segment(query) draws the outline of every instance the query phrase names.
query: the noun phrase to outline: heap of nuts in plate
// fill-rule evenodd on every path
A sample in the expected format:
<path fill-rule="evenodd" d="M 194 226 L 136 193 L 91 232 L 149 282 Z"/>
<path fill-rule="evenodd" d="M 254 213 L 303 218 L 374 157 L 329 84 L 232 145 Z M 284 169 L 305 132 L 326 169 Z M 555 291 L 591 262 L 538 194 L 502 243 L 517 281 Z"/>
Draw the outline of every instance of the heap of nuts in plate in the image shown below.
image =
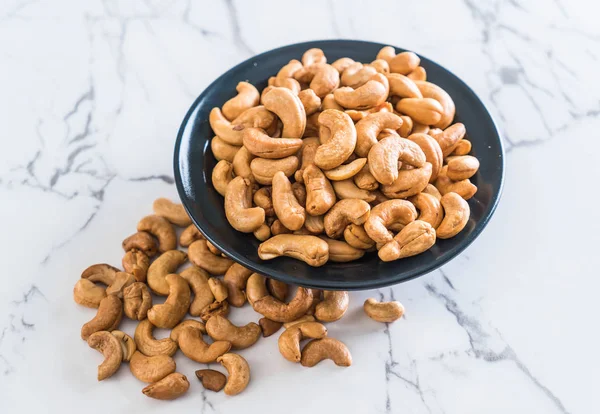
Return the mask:
<path fill-rule="evenodd" d="M 173 356 L 179 349 L 188 359 L 200 364 L 220 363 L 227 370 L 227 375 L 215 369 L 197 369 L 195 374 L 205 389 L 235 395 L 243 391 L 250 383 L 250 367 L 242 353 L 263 337 L 271 336 L 283 328 L 278 340 L 279 351 L 284 358 L 305 367 L 312 367 L 324 360 L 330 359 L 338 366 L 351 366 L 351 353 L 342 341 L 328 336 L 326 324 L 341 319 L 349 307 L 349 294 L 344 291 L 323 291 L 301 287 L 294 289 L 289 285 L 253 272 L 227 258 L 197 230 L 182 205 L 160 197 L 153 204 L 154 214 L 142 218 L 138 223 L 136 232 L 123 240 L 122 270 L 106 263 L 95 264 L 84 270 L 73 291 L 75 302 L 85 307 L 97 309 L 96 315 L 81 327 L 81 336 L 90 346 L 103 354 L 104 360 L 98 367 L 97 379 L 101 381 L 111 377 L 126 362 L 134 377 L 148 385 L 141 391 L 148 397 L 164 400 L 176 399 L 186 393 L 190 387 L 186 376 L 178 371 Z M 365 313 L 376 322 L 392 322 L 403 316 L 404 309 L 398 301 L 382 302 L 369 298 L 363 305 Z M 239 327 L 228 319 L 231 309 L 243 307 L 248 302 L 262 318 Z M 129 334 L 119 329 L 124 316 L 138 323 L 134 331 Z M 154 328 L 171 330 L 168 337 L 158 339 L 154 335 Z M 157 303 L 157 296 L 167 297 L 162 303 Z M 213 340 L 208 343 L 204 340 L 206 334 Z M 311 339 L 302 348 L 301 340 Z M 182 228 L 178 237 L 176 227 Z"/>
<path fill-rule="evenodd" d="M 238 94 L 219 108 L 212 108 L 209 120 L 215 136 L 211 141 L 212 152 L 218 161 L 212 173 L 213 186 L 224 198 L 225 213 L 232 227 L 243 233 L 252 233 L 260 242 L 258 254 L 263 261 L 286 255 L 301 260 L 312 266 L 321 266 L 328 262 L 345 262 L 359 259 L 367 252 L 376 250 L 381 261 L 391 261 L 419 254 L 431 248 L 437 240 L 454 237 L 467 225 L 470 213 L 468 201 L 478 189 L 470 180 L 479 168 L 479 160 L 470 154 L 472 144 L 465 138 L 466 130 L 462 123 L 454 123 L 455 105 L 448 93 L 435 84 L 426 80 L 426 72 L 417 55 L 411 52 L 396 53 L 393 47 L 382 48 L 372 63 L 364 64 L 345 57 L 329 64 L 321 48 L 305 51 L 301 61 L 292 60 L 268 81 L 268 85 L 260 92 L 251 84 L 241 81 L 237 86 Z"/>

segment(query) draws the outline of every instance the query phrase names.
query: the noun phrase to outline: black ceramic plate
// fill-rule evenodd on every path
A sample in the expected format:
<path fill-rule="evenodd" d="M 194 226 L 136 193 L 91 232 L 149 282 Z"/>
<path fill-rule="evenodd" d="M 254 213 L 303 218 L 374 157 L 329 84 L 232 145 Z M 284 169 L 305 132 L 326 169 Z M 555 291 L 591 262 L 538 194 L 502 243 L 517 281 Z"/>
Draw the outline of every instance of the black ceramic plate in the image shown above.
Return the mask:
<path fill-rule="evenodd" d="M 183 204 L 196 225 L 210 241 L 232 259 L 257 272 L 285 282 L 311 287 L 335 290 L 369 289 L 399 283 L 430 272 L 458 255 L 479 235 L 490 219 L 498 202 L 503 183 L 504 153 L 499 133 L 492 118 L 481 101 L 467 85 L 453 74 L 439 65 L 421 56 L 421 65 L 427 70 L 427 78 L 447 91 L 454 100 L 456 107 L 456 120 L 466 125 L 468 138 L 472 143 L 472 152 L 480 161 L 481 167 L 472 181 L 479 187 L 476 195 L 469 201 L 471 216 L 466 228 L 455 237 L 447 240 L 438 240 L 430 250 L 420 255 L 387 263 L 380 261 L 376 253 L 368 253 L 360 260 L 348 263 L 329 263 L 316 269 L 292 258 L 280 258 L 263 262 L 257 255 L 258 242 L 253 235 L 238 232 L 229 225 L 224 212 L 222 196 L 217 193 L 211 182 L 211 172 L 216 163 L 210 148 L 210 140 L 213 136 L 208 120 L 210 109 L 221 105 L 236 94 L 235 87 L 239 81 L 248 81 L 261 90 L 267 85 L 267 80 L 292 59 L 300 59 L 305 50 L 316 47 L 322 49 L 330 62 L 342 57 L 349 57 L 361 62 L 371 62 L 384 44 L 345 40 L 331 40 L 294 44 L 263 53 L 237 65 L 213 82 L 195 101 L 184 118 L 177 137 L 174 155 L 174 166 L 177 188 Z M 405 50 L 397 47 L 398 52 Z"/>

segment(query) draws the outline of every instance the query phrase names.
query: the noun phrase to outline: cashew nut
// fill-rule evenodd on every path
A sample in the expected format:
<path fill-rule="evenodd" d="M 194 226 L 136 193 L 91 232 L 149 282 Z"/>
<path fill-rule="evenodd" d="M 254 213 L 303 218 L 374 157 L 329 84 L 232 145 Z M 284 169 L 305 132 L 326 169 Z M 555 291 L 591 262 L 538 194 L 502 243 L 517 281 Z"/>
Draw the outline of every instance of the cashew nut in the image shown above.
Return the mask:
<path fill-rule="evenodd" d="M 437 188 L 433 185 L 432 184 L 428 184 L 423 190 L 422 192 L 425 193 L 429 194 L 435 197 L 438 201 L 441 200 L 442 195 L 441 194 Z"/>
<path fill-rule="evenodd" d="M 164 252 L 176 249 L 177 245 L 177 239 L 175 230 L 169 221 L 163 217 L 156 215 L 150 215 L 145 217 L 138 222 L 137 229 L 138 232 L 145 231 L 155 236 L 158 240 L 159 245 L 158 246 L 159 252 Z"/>
<path fill-rule="evenodd" d="M 340 200 L 347 199 L 358 199 L 363 200 L 366 202 L 370 202 L 375 199 L 375 195 L 370 191 L 359 188 L 355 183 L 353 179 L 345 179 L 347 180 L 335 181 L 331 182 L 335 192 L 335 193 Z"/>
<path fill-rule="evenodd" d="M 327 329 L 323 324 L 316 322 L 302 322 L 304 323 L 299 323 L 285 330 L 280 336 L 278 340 L 278 344 L 279 350 L 282 356 L 289 361 L 294 362 L 300 362 L 301 358 L 300 341 L 309 338 L 317 339 L 324 338 L 327 334 Z"/>
<path fill-rule="evenodd" d="M 234 177 L 232 163 L 226 160 L 220 160 L 215 166 L 212 172 L 212 181 L 213 185 L 217 192 L 223 196 L 225 196 L 227 186 Z"/>
<path fill-rule="evenodd" d="M 355 89 L 363 85 L 371 79 L 371 77 L 377 73 L 377 71 L 374 67 L 370 66 L 365 66 L 361 63 L 357 62 L 352 63 L 343 72 L 341 78 L 341 85 L 349 87 Z"/>
<path fill-rule="evenodd" d="M 387 99 L 389 91 L 389 84 L 386 77 L 382 74 L 376 73 L 365 84 L 355 89 L 348 87 L 342 87 L 335 90 L 334 95 L 336 102 L 344 108 L 353 109 L 364 109 L 379 105 Z"/>
<path fill-rule="evenodd" d="M 149 257 L 155 256 L 157 252 L 157 245 L 156 241 L 153 236 L 146 232 L 137 232 L 123 240 L 122 245 L 124 251 L 127 252 L 131 250 L 138 250 L 144 253 Z"/>
<path fill-rule="evenodd" d="M 304 170 L 303 179 L 306 189 L 307 196 L 306 199 L 306 211 L 313 216 L 323 215 L 336 203 L 336 195 L 330 182 L 319 168 L 313 164 L 311 164 Z M 284 225 L 292 230 L 297 230 L 286 225 L 285 221 L 282 221 Z M 282 217 L 282 215 L 276 210 L 278 217 Z M 283 179 L 288 180 L 285 177 Z"/>
<path fill-rule="evenodd" d="M 411 117 L 404 115 L 402 115 L 400 116 L 403 121 L 403 123 L 401 127 L 397 131 L 401 137 L 406 138 L 410 135 L 413 129 L 413 122 Z"/>
<path fill-rule="evenodd" d="M 270 159 L 280 159 L 295 154 L 302 145 L 303 141 L 298 138 L 272 138 L 265 134 L 264 131 L 256 128 L 246 128 L 243 133 L 244 146 L 254 155 L 260 157 Z"/>
<path fill-rule="evenodd" d="M 217 392 L 221 390 L 226 385 L 227 379 L 225 375 L 218 371 L 210 369 L 201 369 L 194 372 L 204 388 L 212 391 Z"/>
<path fill-rule="evenodd" d="M 292 321 L 305 314 L 312 304 L 312 290 L 301 287 L 298 287 L 293 299 L 289 303 L 285 303 L 277 299 L 270 295 L 264 296 L 253 303 L 254 310 L 271 320 L 281 322 L 287 322 Z M 298 237 L 313 237 L 311 236 L 295 236 Z"/>
<path fill-rule="evenodd" d="M 142 382 L 151 383 L 161 380 L 176 370 L 176 363 L 170 356 L 166 355 L 147 356 L 137 350 L 132 356 L 129 365 L 131 373 Z"/>
<path fill-rule="evenodd" d="M 169 295 L 164 303 L 155 305 L 148 311 L 147 317 L 154 326 L 161 328 L 173 328 L 184 317 L 190 307 L 191 295 L 189 286 L 185 279 L 177 274 L 168 274 L 165 279 L 169 286 Z"/>
<path fill-rule="evenodd" d="M 259 257 L 263 260 L 269 260 L 281 256 L 288 256 L 305 262 L 311 266 L 318 267 L 324 265 L 327 261 L 329 257 L 327 243 L 315 236 L 307 235 L 280 234 L 275 236 L 260 244 L 258 250 Z"/>
<path fill-rule="evenodd" d="M 130 336 L 123 332 L 118 330 L 114 330 L 110 333 L 118 339 L 122 349 L 123 354 L 122 361 L 128 362 L 131 360 L 132 356 L 136 351 L 136 346 L 134 340 Z"/>
<path fill-rule="evenodd" d="M 288 157 L 276 160 L 260 158 L 256 158 L 252 160 L 250 165 L 252 173 L 258 183 L 265 185 L 271 185 L 274 175 L 281 170 L 288 178 L 298 169 L 299 161 L 296 156 L 288 156 Z"/>
<path fill-rule="evenodd" d="M 115 295 L 109 295 L 101 300 L 98 309 L 97 313 L 94 318 L 82 326 L 81 333 L 82 339 L 86 340 L 94 333 L 100 331 L 111 331 L 117 328 L 121 322 L 123 311 L 122 301 Z"/>
<path fill-rule="evenodd" d="M 398 178 L 391 184 L 382 186 L 381 190 L 388 198 L 405 198 L 420 193 L 428 184 L 432 171 L 432 163 L 426 162 L 424 166 L 420 168 L 416 168 L 398 171 Z"/>
<path fill-rule="evenodd" d="M 237 153 L 241 148 L 241 146 L 233 145 L 228 143 L 224 140 L 218 136 L 214 136 L 211 141 L 211 150 L 214 156 L 218 161 L 223 160 L 227 161 L 232 162 L 234 158 Z"/>
<path fill-rule="evenodd" d="M 99 331 L 90 335 L 87 341 L 89 347 L 97 350 L 104 355 L 104 360 L 98 367 L 98 373 L 97 378 L 99 382 L 113 375 L 119 368 L 123 359 L 123 352 L 119 340 L 109 332 L 105 331 Z"/>
<path fill-rule="evenodd" d="M 132 274 L 135 280 L 139 282 L 145 282 L 150 263 L 149 257 L 144 253 L 136 249 L 131 250 L 127 251 L 122 260 L 122 265 L 126 273 Z"/>
<path fill-rule="evenodd" d="M 293 79 L 295 73 L 299 70 L 303 68 L 302 63 L 295 59 L 293 59 L 286 65 L 281 68 L 276 77 L 274 81 L 273 86 L 290 89 L 294 94 L 298 94 L 301 88 L 297 80 Z M 263 104 L 264 102 L 264 96 L 263 98 Z"/>
<path fill-rule="evenodd" d="M 146 318 L 148 310 L 152 307 L 152 298 L 150 293 L 146 284 L 141 282 L 135 282 L 124 289 L 123 294 L 124 312 L 126 316 L 133 320 L 142 320 Z"/>
<path fill-rule="evenodd" d="M 246 293 L 249 304 L 250 303 L 253 307 L 255 302 L 269 294 L 266 287 L 266 279 L 264 276 L 257 273 L 253 273 L 248 279 L 246 286 Z"/>
<path fill-rule="evenodd" d="M 420 63 L 420 59 L 415 53 L 408 51 L 397 54 L 388 61 L 390 67 L 390 71 L 394 73 L 399 73 L 404 75 L 408 74 L 414 70 L 418 67 Z"/>
<path fill-rule="evenodd" d="M 348 262 L 352 261 L 357 260 L 364 256 L 365 252 L 364 250 L 356 248 L 341 240 L 336 240 L 328 238 L 321 236 L 322 239 L 326 241 L 329 247 L 329 261 L 334 262 Z"/>
<path fill-rule="evenodd" d="M 449 126 L 453 121 L 455 114 L 455 105 L 449 94 L 439 86 L 424 80 L 418 80 L 414 82 L 424 97 L 434 99 L 440 103 L 443 109 L 442 114 L 442 118 L 436 124 L 430 124 L 435 127 L 443 129 Z"/>
<path fill-rule="evenodd" d="M 282 326 L 282 323 L 280 322 L 273 321 L 267 318 L 264 317 L 259 320 L 259 324 L 262 332 L 263 337 L 268 337 L 272 335 L 278 331 Z"/>
<path fill-rule="evenodd" d="M 244 326 L 239 327 L 233 324 L 227 319 L 221 316 L 213 316 L 206 322 L 206 329 L 209 336 L 216 341 L 229 341 L 234 349 L 245 349 L 257 342 L 261 335 L 261 328 L 255 323 L 251 322 Z"/>
<path fill-rule="evenodd" d="M 293 231 L 301 228 L 304 224 L 306 213 L 304 208 L 299 203 L 292 190 L 292 186 L 290 182 L 283 172 L 279 171 L 273 176 L 272 198 L 274 210 L 281 223 L 287 228 Z"/>
<path fill-rule="evenodd" d="M 169 295 L 169 286 L 165 279 L 166 275 L 174 272 L 189 258 L 185 252 L 177 250 L 171 250 L 165 252 L 156 259 L 150 266 L 147 273 L 147 281 L 148 285 L 156 294 L 164 296 Z M 205 244 L 204 240 L 200 241 Z"/>
<path fill-rule="evenodd" d="M 312 340 L 306 345 L 302 351 L 300 363 L 304 366 L 311 368 L 323 360 L 330 359 L 337 365 L 346 367 L 352 365 L 352 358 L 347 346 L 340 341 L 333 338 L 325 337 L 326 338 Z"/>
<path fill-rule="evenodd" d="M 306 89 L 299 92 L 298 97 L 302 103 L 305 110 L 306 115 L 309 116 L 313 114 L 318 111 L 321 106 L 321 98 L 317 95 L 313 89 Z"/>
<path fill-rule="evenodd" d="M 234 263 L 227 271 L 224 276 L 223 280 L 228 290 L 228 301 L 232 306 L 239 307 L 243 306 L 246 301 L 246 295 L 244 291 L 246 288 L 246 284 L 252 273 L 252 271 L 237 263 Z"/>
<path fill-rule="evenodd" d="M 348 224 L 352 223 L 358 225 L 365 223 L 369 217 L 370 207 L 366 201 L 357 199 L 345 199 L 337 202 L 324 217 L 324 223 L 327 236 L 336 239 L 340 237 Z"/>
<path fill-rule="evenodd" d="M 295 178 L 297 182 L 303 182 L 303 173 L 305 168 L 310 165 L 314 163 L 314 158 L 316 151 L 320 144 L 319 138 L 314 137 L 308 137 L 303 140 L 301 151 L 301 166 L 295 173 Z"/>
<path fill-rule="evenodd" d="M 251 162 L 255 157 L 249 152 L 247 148 L 242 147 L 236 154 L 232 162 L 233 169 L 236 176 L 242 177 L 248 179 L 252 182 L 256 181 L 255 180 L 251 168 Z"/>
<path fill-rule="evenodd" d="M 330 132 L 330 136 L 329 140 L 317 148 L 314 159 L 315 164 L 322 169 L 327 170 L 334 168 L 342 164 L 353 152 L 356 145 L 356 130 L 352 121 L 348 115 L 343 112 L 335 110 L 324 110 L 319 116 L 318 121 L 321 126 L 327 128 Z"/>
<path fill-rule="evenodd" d="M 259 104 L 260 95 L 257 89 L 251 84 L 247 82 L 239 82 L 236 88 L 238 95 L 232 98 L 225 103 L 222 108 L 222 112 L 228 120 L 233 120 L 246 110 L 256 106 Z"/>
<path fill-rule="evenodd" d="M 393 113 L 394 109 L 393 110 L 393 105 L 389 102 L 383 102 L 376 106 L 363 110 L 345 110 L 345 113 L 349 115 L 354 122 L 358 122 L 360 121 L 369 115 L 374 113 L 385 112 Z"/>
<path fill-rule="evenodd" d="M 378 255 L 382 261 L 391 261 L 416 255 L 422 253 L 430 248 L 434 245 L 436 238 L 436 230 L 427 222 L 421 220 L 417 220 L 408 224 L 395 236 L 393 240 L 387 243 L 379 249 Z"/>
<path fill-rule="evenodd" d="M 379 183 L 371 173 L 369 168 L 368 163 L 353 177 L 353 179 L 355 186 L 362 190 L 371 191 L 375 190 L 379 187 Z"/>
<path fill-rule="evenodd" d="M 263 97 L 263 103 L 266 109 L 276 114 L 281 120 L 283 124 L 282 136 L 288 138 L 302 138 L 306 125 L 306 114 L 303 105 L 297 95 L 285 88 L 278 87 L 274 88 Z"/>
<path fill-rule="evenodd" d="M 398 96 L 402 98 L 423 98 L 422 94 L 415 82 L 406 76 L 398 73 L 391 73 L 386 75 L 389 82 L 390 88 L 390 96 Z"/>
<path fill-rule="evenodd" d="M 191 328 L 199 330 L 201 333 L 206 334 L 206 328 L 205 324 L 197 320 L 193 319 L 185 319 L 178 324 L 171 330 L 170 337 L 172 340 L 176 342 L 180 334 L 183 330 L 187 328 Z"/>
<path fill-rule="evenodd" d="M 192 243 L 197 240 L 205 240 L 204 236 L 203 236 L 193 223 L 185 229 L 181 234 L 179 239 L 179 243 L 180 243 L 182 247 L 188 247 Z"/>
<path fill-rule="evenodd" d="M 324 53 L 321 49 L 317 48 L 311 48 L 304 53 L 302 57 L 302 64 L 305 66 L 310 66 L 314 64 L 320 64 L 328 62 Z"/>
<path fill-rule="evenodd" d="M 274 115 L 263 106 L 256 106 L 246 110 L 231 122 L 226 119 L 218 108 L 213 108 L 210 113 L 209 120 L 212 130 L 219 139 L 217 141 L 218 149 L 224 148 L 218 152 L 223 156 L 226 155 L 229 162 L 235 154 L 234 149 L 242 145 L 242 131 L 246 128 L 251 127 L 264 129 L 268 132 L 274 132 L 274 126 L 276 126 L 276 119 Z M 211 141 L 211 148 L 216 157 L 215 149 Z"/>
<path fill-rule="evenodd" d="M 458 194 L 466 200 L 470 199 L 477 191 L 477 187 L 468 179 L 464 179 L 459 181 L 454 181 L 450 179 L 447 175 L 447 166 L 445 166 L 436 180 L 434 184 L 441 194 L 444 195 L 448 193 L 453 192 Z"/>
<path fill-rule="evenodd" d="M 279 219 L 277 219 L 273 221 L 273 222 L 270 229 L 273 236 L 274 236 L 282 234 L 290 234 L 293 232 L 292 231 L 283 225 Z"/>
<path fill-rule="evenodd" d="M 250 233 L 260 227 L 265 222 L 265 211 L 259 207 L 252 207 L 252 190 L 250 180 L 240 177 L 235 177 L 228 185 L 225 197 L 225 212 L 228 220 L 232 227 L 241 232 Z"/>
<path fill-rule="evenodd" d="M 154 201 L 153 206 L 153 210 L 156 215 L 161 216 L 165 218 L 170 222 L 175 225 L 182 227 L 186 227 L 192 223 L 183 205 L 178 203 L 174 203 L 170 200 L 165 198 L 159 198 Z"/>
<path fill-rule="evenodd" d="M 436 179 L 443 166 L 443 158 L 442 151 L 437 141 L 428 134 L 416 133 L 410 135 L 407 139 L 417 144 L 421 149 L 425 155 L 426 161 L 432 164 L 432 173 L 429 181 L 432 182 Z"/>
<path fill-rule="evenodd" d="M 148 318 L 138 322 L 134 335 L 134 339 L 138 350 L 147 356 L 164 355 L 173 356 L 177 350 L 177 343 L 169 338 L 163 338 L 159 340 L 155 339 L 153 335 L 153 331 L 154 327 Z"/>
<path fill-rule="evenodd" d="M 390 323 L 400 319 L 404 313 L 404 308 L 401 303 L 396 301 L 384 302 L 380 302 L 373 298 L 368 298 L 364 303 L 363 307 L 366 314 L 372 319 L 379 322 Z"/>
<path fill-rule="evenodd" d="M 223 316 L 227 316 L 229 313 L 230 307 L 229 309 L 229 304 L 227 301 L 219 302 L 215 301 L 204 308 L 201 312 L 200 316 L 202 320 L 206 322 L 211 318 L 218 315 Z"/>
<path fill-rule="evenodd" d="M 339 59 L 332 63 L 332 65 L 341 75 L 343 73 L 345 69 L 346 69 L 355 62 L 353 59 L 347 57 L 344 57 Z"/>
<path fill-rule="evenodd" d="M 368 163 L 371 174 L 382 184 L 389 185 L 393 183 L 398 177 L 398 161 L 417 167 L 423 167 L 426 161 L 425 155 L 419 146 L 415 143 L 399 136 L 389 136 L 376 143 L 370 150 L 368 154 Z"/>
<path fill-rule="evenodd" d="M 385 46 L 380 50 L 376 56 L 376 59 L 381 59 L 386 61 L 389 63 L 391 59 L 395 57 L 396 53 L 394 47 L 390 46 Z"/>
<path fill-rule="evenodd" d="M 417 218 L 417 213 L 413 204 L 405 200 L 387 200 L 372 208 L 369 218 L 365 222 L 364 228 L 369 237 L 377 243 L 387 243 L 393 239 L 393 235 L 388 229 L 392 224 L 396 223 L 405 226 Z"/>
<path fill-rule="evenodd" d="M 304 226 L 309 233 L 316 235 L 324 233 L 324 218 L 322 215 L 318 216 L 307 215 Z"/>
<path fill-rule="evenodd" d="M 196 362 L 205 363 L 215 362 L 217 358 L 227 352 L 231 349 L 231 343 L 227 341 L 216 341 L 209 345 L 204 340 L 202 334 L 203 334 L 202 330 L 191 326 L 186 326 L 171 333 L 171 340 L 176 341 L 184 355 Z"/>
<path fill-rule="evenodd" d="M 250 368 L 246 360 L 240 355 L 232 353 L 228 353 L 217 358 L 217 362 L 221 363 L 230 374 L 224 389 L 225 394 L 230 395 L 236 395 L 243 391 L 247 386 L 250 380 Z"/>
<path fill-rule="evenodd" d="M 177 398 L 186 393 L 189 388 L 189 383 L 186 377 L 182 374 L 175 372 L 168 375 L 164 378 L 147 386 L 142 390 L 143 394 L 149 397 L 160 400 L 172 400 Z"/>
<path fill-rule="evenodd" d="M 228 291 L 226 286 L 221 280 L 214 277 L 208 278 L 208 284 L 211 291 L 216 301 L 221 302 L 227 299 L 228 295 Z"/>
<path fill-rule="evenodd" d="M 389 65 L 387 61 L 383 59 L 377 59 L 373 61 L 369 64 L 369 65 L 376 69 L 377 72 L 387 75 L 390 71 Z"/>
<path fill-rule="evenodd" d="M 303 68 L 295 73 L 295 79 L 304 82 L 310 82 L 310 89 L 312 89 L 319 98 L 323 98 L 327 95 L 335 90 L 340 85 L 340 76 L 338 71 L 332 66 L 325 63 L 321 63 L 315 64 Z"/>
<path fill-rule="evenodd" d="M 272 296 L 281 301 L 285 301 L 288 295 L 289 291 L 289 286 L 285 283 L 275 279 L 267 279 L 267 286 L 268 290 Z"/>
<path fill-rule="evenodd" d="M 415 81 L 426 81 L 427 77 L 426 71 L 421 65 L 417 67 L 406 76 Z"/>
<path fill-rule="evenodd" d="M 271 217 L 275 215 L 272 202 L 272 188 L 269 186 L 259 188 L 255 193 L 254 191 L 253 200 L 255 205 L 264 209 L 266 217 Z"/>
<path fill-rule="evenodd" d="M 81 275 L 81 279 L 86 279 L 94 283 L 99 282 L 104 284 L 108 286 L 113 283 L 117 272 L 120 270 L 108 264 L 97 264 L 90 266 L 83 271 Z"/>
<path fill-rule="evenodd" d="M 136 281 L 132 274 L 124 272 L 117 272 L 113 283 L 107 287 L 106 292 L 107 295 L 115 295 L 122 299 L 123 297 L 123 289 L 130 285 Z"/>
<path fill-rule="evenodd" d="M 440 225 L 444 216 L 442 207 L 440 201 L 433 195 L 422 192 L 409 199 L 419 211 L 419 215 L 417 219 L 427 222 L 435 229 Z"/>
<path fill-rule="evenodd" d="M 323 98 L 321 105 L 321 110 L 324 111 L 328 109 L 333 109 L 341 111 L 344 111 L 344 108 L 338 104 L 335 100 L 333 93 L 330 93 Z"/>
<path fill-rule="evenodd" d="M 470 209 L 468 203 L 458 194 L 451 192 L 444 195 L 441 199 L 441 203 L 444 209 L 444 218 L 436 231 L 437 238 L 444 239 L 453 237 L 459 233 L 466 225 L 469 219 L 470 213 Z"/>
<path fill-rule="evenodd" d="M 455 181 L 459 181 L 471 178 L 478 170 L 480 165 L 478 159 L 472 156 L 468 155 L 462 156 L 454 156 L 448 158 L 448 162 L 447 177 Z"/>
<path fill-rule="evenodd" d="M 395 107 L 397 111 L 409 116 L 416 122 L 426 125 L 433 125 L 438 123 L 442 118 L 442 114 L 444 110 L 441 104 L 437 100 L 430 98 L 402 98 Z"/>
<path fill-rule="evenodd" d="M 367 160 L 366 158 L 358 158 L 347 164 L 343 164 L 333 169 L 324 172 L 327 178 L 333 181 L 339 181 L 348 179 L 353 177 L 361 171 L 366 164 Z"/>
<path fill-rule="evenodd" d="M 455 147 L 452 153 L 450 154 L 453 155 L 460 156 L 469 154 L 471 150 L 472 146 L 471 142 L 469 140 L 465 139 L 461 139 Z"/>
<path fill-rule="evenodd" d="M 437 134 L 432 137 L 439 143 L 441 149 L 444 157 L 445 157 L 451 154 L 457 146 L 459 142 L 463 139 L 466 133 L 466 129 L 463 123 L 456 123 L 443 130 L 442 134 Z"/>
<path fill-rule="evenodd" d="M 324 298 L 320 303 L 316 305 L 314 316 L 319 320 L 325 322 L 333 322 L 341 319 L 346 312 L 349 306 L 349 295 L 347 291 L 324 291 L 323 294 Z"/>
<path fill-rule="evenodd" d="M 75 302 L 83 306 L 91 308 L 98 308 L 101 302 L 106 296 L 106 289 L 100 286 L 98 286 L 93 282 L 87 279 L 79 279 L 75 285 L 73 292 Z"/>

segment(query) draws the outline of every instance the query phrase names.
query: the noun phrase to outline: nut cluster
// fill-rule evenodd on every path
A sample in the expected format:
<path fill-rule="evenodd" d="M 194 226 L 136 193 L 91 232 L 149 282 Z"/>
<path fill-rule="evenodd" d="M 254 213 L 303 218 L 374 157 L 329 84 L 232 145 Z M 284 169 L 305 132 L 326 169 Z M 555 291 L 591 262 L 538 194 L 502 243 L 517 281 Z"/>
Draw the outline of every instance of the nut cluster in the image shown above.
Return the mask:
<path fill-rule="evenodd" d="M 232 227 L 241 232 L 253 233 L 260 242 L 258 256 L 265 261 L 286 255 L 301 260 L 312 266 L 321 266 L 328 262 L 347 262 L 361 258 L 367 252 L 377 249 L 380 260 L 391 261 L 421 253 L 432 247 L 437 238 L 444 239 L 455 236 L 466 226 L 470 213 L 467 201 L 478 189 L 470 180 L 478 171 L 479 161 L 470 153 L 471 143 L 465 138 L 466 130 L 462 123 L 454 123 L 455 105 L 448 93 L 434 83 L 428 82 L 419 57 L 411 52 L 396 53 L 393 47 L 382 48 L 372 63 L 364 64 L 345 57 L 328 64 L 322 49 L 312 49 L 305 52 L 301 61 L 292 60 L 270 79 L 267 87 L 260 92 L 248 82 L 240 82 L 237 87 L 238 94 L 219 108 L 212 108 L 209 120 L 215 136 L 211 142 L 211 150 L 218 161 L 212 173 L 213 186 L 223 196 L 226 216 Z"/>
<path fill-rule="evenodd" d="M 221 363 L 228 373 L 228 377 L 215 369 L 199 369 L 194 373 L 205 388 L 214 391 L 224 390 L 226 395 L 236 395 L 246 388 L 250 380 L 250 367 L 244 357 L 237 353 L 255 344 L 261 336 L 269 337 L 285 326 L 278 342 L 280 351 L 284 358 L 310 368 L 323 360 L 330 359 L 339 366 L 350 366 L 352 359 L 349 349 L 340 341 L 328 336 L 324 323 L 337 321 L 343 317 L 349 306 L 348 291 L 322 291 L 298 287 L 293 293 L 288 285 L 253 272 L 227 258 L 196 229 L 182 206 L 162 198 L 154 202 L 154 214 L 140 219 L 138 232 L 126 238 L 122 243 L 125 254 L 122 261 L 124 271 L 107 264 L 95 264 L 84 270 L 73 291 L 75 302 L 85 307 L 98 309 L 96 315 L 81 328 L 81 336 L 90 346 L 103 354 L 104 360 L 98 367 L 98 381 L 109 378 L 127 361 L 132 375 L 148 385 L 141 391 L 147 396 L 163 400 L 175 399 L 186 393 L 190 386 L 186 376 L 178 372 L 173 356 L 179 350 L 192 361 L 202 364 Z M 370 298 L 364 305 L 365 314 L 377 321 L 391 322 L 402 317 L 403 307 L 397 302 L 381 303 Z M 227 317 L 232 307 L 243 307 L 247 301 L 262 317 L 257 323 L 251 322 L 243 326 L 236 326 Z M 118 329 L 124 315 L 138 323 L 132 336 Z M 155 327 L 171 330 L 168 337 L 157 339 L 153 333 Z M 188 251 L 179 250 L 175 226 L 184 227 L 179 236 L 179 245 Z M 165 296 L 163 303 L 153 304 L 155 296 Z M 300 343 L 302 339 L 312 339 L 302 349 Z M 211 344 L 205 341 L 205 334 L 212 339 Z M 183 268 L 189 260 L 191 266 Z"/>

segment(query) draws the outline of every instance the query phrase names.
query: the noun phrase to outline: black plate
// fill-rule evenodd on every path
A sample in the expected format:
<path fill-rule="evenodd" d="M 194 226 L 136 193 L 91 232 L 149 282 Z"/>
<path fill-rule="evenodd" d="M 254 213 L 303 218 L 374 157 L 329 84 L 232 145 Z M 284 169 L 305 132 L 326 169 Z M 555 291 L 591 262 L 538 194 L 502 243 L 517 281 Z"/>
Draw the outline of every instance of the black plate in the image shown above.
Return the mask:
<path fill-rule="evenodd" d="M 482 102 L 466 84 L 453 74 L 439 65 L 421 56 L 421 65 L 427 70 L 427 78 L 447 91 L 454 100 L 456 107 L 456 120 L 465 124 L 473 148 L 472 152 L 480 161 L 481 167 L 472 181 L 479 187 L 476 195 L 469 201 L 471 216 L 466 228 L 456 237 L 446 240 L 438 240 L 432 249 L 420 255 L 387 263 L 382 262 L 374 252 L 357 261 L 349 263 L 329 263 L 319 269 L 290 258 L 280 258 L 263 262 L 257 255 L 258 242 L 253 235 L 238 232 L 229 225 L 224 212 L 222 196 L 216 192 L 211 181 L 211 172 L 216 163 L 209 144 L 213 134 L 208 121 L 209 111 L 216 106 L 220 106 L 236 94 L 235 87 L 239 81 L 248 81 L 261 90 L 267 85 L 267 80 L 292 59 L 300 59 L 305 50 L 316 47 L 322 49 L 330 62 L 342 57 L 349 57 L 361 62 L 371 62 L 384 44 L 345 40 L 330 40 L 294 44 L 263 53 L 245 61 L 228 71 L 212 83 L 195 101 L 186 115 L 178 132 L 174 155 L 175 180 L 182 202 L 195 224 L 212 243 L 234 260 L 255 271 L 282 281 L 305 286 L 334 290 L 370 289 L 403 282 L 430 272 L 458 255 L 479 235 L 490 219 L 497 205 L 502 187 L 504 171 L 504 151 L 497 127 Z"/>

